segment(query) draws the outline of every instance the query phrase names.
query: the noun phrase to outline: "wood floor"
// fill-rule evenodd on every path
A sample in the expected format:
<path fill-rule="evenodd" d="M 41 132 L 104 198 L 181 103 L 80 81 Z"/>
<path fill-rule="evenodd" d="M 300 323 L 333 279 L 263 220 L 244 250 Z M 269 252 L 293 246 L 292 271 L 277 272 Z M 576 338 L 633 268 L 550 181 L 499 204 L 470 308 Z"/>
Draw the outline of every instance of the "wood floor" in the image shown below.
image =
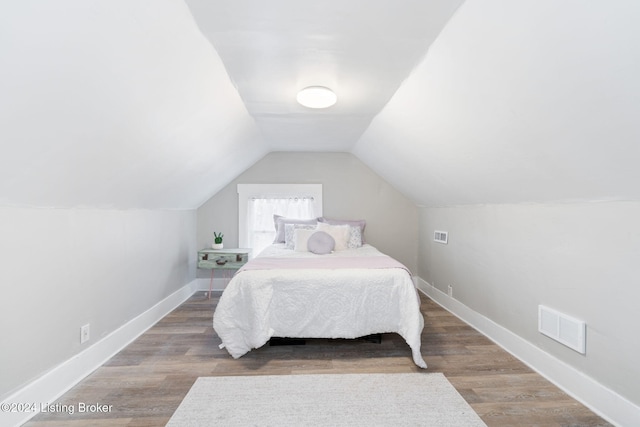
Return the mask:
<path fill-rule="evenodd" d="M 111 411 L 106 413 L 41 413 L 24 425 L 28 427 L 50 426 L 164 426 L 197 378 L 201 376 L 301 374 L 322 373 L 370 373 L 423 371 L 413 364 L 410 349 L 402 338 L 394 334 L 385 334 L 380 344 L 359 340 L 308 340 L 305 346 L 265 346 L 235 360 L 217 346 L 220 342 L 212 328 L 212 315 L 218 296 L 207 299 L 206 293 L 199 292 L 58 400 L 56 404 L 77 407 L 79 403 L 111 405 Z M 425 317 L 425 327 L 422 337 L 422 353 L 428 365 L 427 372 L 442 372 L 489 427 L 498 426 L 590 427 L 610 425 L 474 330 L 426 297 L 422 295 L 422 311 Z"/>

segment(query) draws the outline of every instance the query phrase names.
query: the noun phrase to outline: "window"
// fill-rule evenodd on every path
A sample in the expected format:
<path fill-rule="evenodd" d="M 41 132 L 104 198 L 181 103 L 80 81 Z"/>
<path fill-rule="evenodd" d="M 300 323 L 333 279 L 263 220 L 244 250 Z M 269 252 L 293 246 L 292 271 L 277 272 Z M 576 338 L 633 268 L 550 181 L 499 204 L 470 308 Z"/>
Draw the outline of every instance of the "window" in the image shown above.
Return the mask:
<path fill-rule="evenodd" d="M 253 255 L 256 255 L 273 242 L 275 235 L 273 216 L 275 214 L 291 218 L 307 219 L 322 216 L 322 184 L 238 184 L 239 204 L 239 246 L 247 248 L 251 248 Z"/>
<path fill-rule="evenodd" d="M 316 217 L 314 209 L 314 198 L 309 196 L 301 197 L 278 198 L 272 197 L 253 197 L 249 199 L 247 212 L 248 240 L 248 247 L 253 248 L 256 255 L 273 242 L 276 234 L 273 217 L 275 214 L 290 218 L 295 218 L 304 219 Z"/>

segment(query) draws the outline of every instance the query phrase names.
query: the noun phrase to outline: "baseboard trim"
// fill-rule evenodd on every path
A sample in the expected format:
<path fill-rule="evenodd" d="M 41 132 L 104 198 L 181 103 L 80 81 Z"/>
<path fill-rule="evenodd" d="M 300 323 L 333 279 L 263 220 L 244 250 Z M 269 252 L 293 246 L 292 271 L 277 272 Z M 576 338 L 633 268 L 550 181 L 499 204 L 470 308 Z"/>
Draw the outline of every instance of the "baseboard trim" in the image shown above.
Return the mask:
<path fill-rule="evenodd" d="M 625 426 L 638 425 L 640 418 L 640 407 L 571 366 L 539 348 L 503 327 L 471 309 L 418 277 L 415 282 L 418 289 L 441 306 L 480 332 L 571 396 L 589 408 L 604 419 L 616 426 Z"/>
<path fill-rule="evenodd" d="M 152 307 L 91 346 L 56 367 L 7 398 L 1 403 L 34 403 L 35 412 L 0 412 L 0 424 L 8 426 L 19 426 L 38 414 L 40 404 L 52 403 L 58 398 L 103 364 L 195 293 L 198 289 L 197 278 Z"/>

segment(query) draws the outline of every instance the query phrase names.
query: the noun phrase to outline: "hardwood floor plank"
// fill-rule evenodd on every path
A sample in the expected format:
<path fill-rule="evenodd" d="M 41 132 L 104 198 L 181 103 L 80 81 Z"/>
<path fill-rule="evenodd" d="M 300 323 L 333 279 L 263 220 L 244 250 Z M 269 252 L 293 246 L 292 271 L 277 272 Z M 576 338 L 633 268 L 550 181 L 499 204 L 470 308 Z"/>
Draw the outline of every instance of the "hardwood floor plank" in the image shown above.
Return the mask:
<path fill-rule="evenodd" d="M 264 346 L 234 360 L 225 350 L 218 349 L 219 340 L 212 328 L 212 315 L 220 294 L 208 299 L 206 292 L 199 292 L 55 402 L 63 405 L 77 405 L 81 402 L 111 405 L 113 409 L 107 413 L 41 413 L 25 425 L 26 427 L 57 426 L 113 426 L 144 427 L 165 425 L 197 378 L 201 376 L 321 374 L 421 372 L 412 362 L 411 352 L 405 341 L 396 334 L 384 334 L 380 344 L 359 340 L 307 340 L 306 345 L 284 346 Z M 489 427 L 524 426 L 565 427 L 598 427 L 610 425 L 595 414 L 485 337 L 423 295 L 421 309 L 425 318 L 425 328 L 422 335 L 422 353 L 429 367 L 426 372 L 442 372 Z"/>

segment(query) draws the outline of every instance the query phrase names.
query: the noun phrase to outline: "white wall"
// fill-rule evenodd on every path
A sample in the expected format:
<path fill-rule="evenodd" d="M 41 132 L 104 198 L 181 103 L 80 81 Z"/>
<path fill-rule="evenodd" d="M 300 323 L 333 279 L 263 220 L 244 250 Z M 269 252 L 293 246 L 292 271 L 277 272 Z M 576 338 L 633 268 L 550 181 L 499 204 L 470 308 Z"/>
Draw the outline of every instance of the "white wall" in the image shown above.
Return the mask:
<path fill-rule="evenodd" d="M 0 355 L 0 397 L 4 397 L 68 359 L 155 305 L 195 277 L 196 207 L 266 153 L 258 131 L 211 44 L 201 34 L 183 0 L 100 1 L 60 0 L 54 2 L 38 1 L 0 2 L 0 288 L 0 331 L 3 340 Z M 79 327 L 91 323 L 91 342 L 79 345 Z"/>
<path fill-rule="evenodd" d="M 353 148 L 353 153 L 382 177 L 420 206 L 419 276 L 446 293 L 447 285 L 453 284 L 454 297 L 473 310 L 576 368 L 639 406 L 640 402 L 640 372 L 634 356 L 638 353 L 638 311 L 634 304 L 638 297 L 640 230 L 638 223 L 640 192 L 640 122 L 635 118 L 640 108 L 640 28 L 636 23 L 640 8 L 638 1 L 466 0 L 431 46 L 423 62 L 417 66 Z M 541 303 L 587 322 L 587 353 L 584 357 L 537 333 L 537 305 Z M 450 245 L 443 246 L 432 243 L 434 229 L 450 231 Z"/>
<path fill-rule="evenodd" d="M 414 272 L 417 268 L 417 209 L 414 204 L 372 171 L 352 154 L 344 153 L 308 153 L 276 152 L 267 155 L 224 188 L 198 209 L 198 247 L 210 247 L 214 231 L 222 231 L 225 235 L 225 245 L 232 247 L 238 244 L 238 206 L 237 183 L 322 183 L 323 187 L 324 216 L 331 218 L 348 219 L 365 219 L 367 223 L 365 233 L 366 241 L 402 262 Z M 199 277 L 208 277 L 208 272 L 199 271 Z"/>
<path fill-rule="evenodd" d="M 65 361 L 115 330 L 191 281 L 195 272 L 196 211 L 172 211 L 18 208 L 0 207 L 0 290 L 0 335 L 3 341 L 0 356 L 0 400 Z M 80 326 L 91 324 L 91 341 L 81 345 L 79 340 Z"/>
<path fill-rule="evenodd" d="M 512 204 L 420 209 L 420 263 L 419 276 L 445 293 L 448 285 L 453 285 L 453 297 L 470 308 L 586 374 L 635 404 L 640 406 L 640 365 L 636 362 L 640 349 L 637 301 L 640 297 L 638 282 L 638 263 L 640 253 L 640 202 L 587 202 L 560 204 Z M 542 335 L 537 332 L 537 308 L 540 303 L 587 322 L 587 354 L 582 355 Z M 443 245 L 432 242 L 435 229 L 449 231 L 449 244 Z"/>

